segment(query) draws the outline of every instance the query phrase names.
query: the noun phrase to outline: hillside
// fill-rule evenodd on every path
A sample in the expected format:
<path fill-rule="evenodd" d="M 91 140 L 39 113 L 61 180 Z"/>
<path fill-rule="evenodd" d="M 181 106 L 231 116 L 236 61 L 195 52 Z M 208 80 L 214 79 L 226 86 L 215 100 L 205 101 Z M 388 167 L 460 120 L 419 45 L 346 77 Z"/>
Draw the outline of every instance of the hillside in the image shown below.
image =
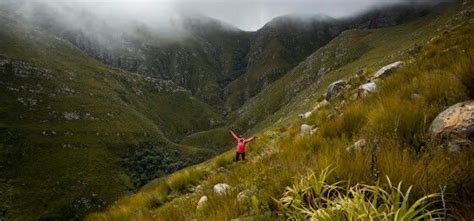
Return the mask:
<path fill-rule="evenodd" d="M 449 59 L 440 69 L 441 60 L 469 47 L 472 12 L 472 5 L 456 6 L 432 4 L 404 4 L 370 10 L 352 17 L 336 19 L 320 15 L 288 15 L 276 18 L 255 32 L 246 32 L 212 18 L 194 15 L 171 21 L 172 30 L 158 30 L 141 22 L 125 23 L 118 27 L 103 21 L 88 12 L 62 14 L 61 10 L 45 7 L 38 1 L 32 1 L 33 8 L 21 8 L 30 1 L 0 1 L 0 220 L 78 220 L 93 212 L 105 212 L 89 215 L 89 219 L 123 220 L 164 218 L 186 220 L 190 217 L 226 220 L 230 218 L 263 215 L 262 219 L 275 219 L 281 211 L 270 197 L 278 198 L 294 176 L 306 168 L 318 171 L 341 160 L 323 154 L 321 158 L 309 157 L 356 142 L 363 133 L 376 134 L 374 123 L 383 118 L 371 112 L 370 108 L 381 109 L 375 94 L 362 102 L 352 98 L 357 86 L 366 81 L 378 68 L 401 59 L 418 69 L 416 74 L 437 70 L 449 72 L 455 63 Z M 387 141 L 390 145 L 418 151 L 427 143 L 424 133 L 428 123 L 442 108 L 471 96 L 460 85 L 462 80 L 454 79 L 440 86 L 448 92 L 436 94 L 427 88 L 417 93 L 433 94 L 430 99 L 416 104 L 423 110 L 429 109 L 421 126 L 417 128 L 417 137 L 397 144 L 398 137 Z M 249 162 L 233 164 L 232 142 L 227 130 L 230 126 L 242 134 L 259 133 L 258 141 L 253 144 Z M 262 190 L 250 201 L 251 205 L 233 205 L 231 198 L 213 198 L 210 188 L 217 182 L 227 182 L 237 189 Z M 349 83 L 348 90 L 310 118 L 297 122 L 298 114 L 311 110 L 321 102 L 329 84 L 341 79 Z M 366 167 L 343 171 L 338 166 L 331 179 L 361 181 L 374 184 L 376 180 L 368 177 Z M 304 138 L 295 131 L 302 123 L 318 125 L 320 133 Z M 470 205 L 469 180 L 463 189 L 450 182 L 449 191 L 467 195 L 465 199 L 452 198 Z M 208 210 L 195 211 L 196 203 L 203 191 L 215 205 Z M 354 124 L 362 128 L 358 135 L 342 115 L 357 110 Z M 435 185 L 413 184 L 419 196 L 434 190 Z M 468 173 L 461 169 L 454 182 L 472 178 Z M 470 155 L 464 153 L 455 168 L 462 168 Z M 406 71 L 404 83 L 411 81 L 412 71 Z M 401 181 L 390 172 L 382 171 L 396 182 Z M 464 214 L 470 207 L 461 207 L 455 211 Z M 434 44 L 426 42 L 436 36 L 442 36 Z M 397 82 L 387 83 L 387 87 L 400 88 Z M 390 95 L 382 89 L 380 94 L 395 99 Z M 369 105 L 367 109 L 358 107 L 361 103 Z M 411 119 L 419 123 L 420 114 Z M 449 77 L 442 75 L 440 84 Z M 337 157 L 349 157 L 342 152 Z M 359 121 L 360 115 L 369 116 Z M 311 145 L 312 151 L 303 150 Z M 282 173 L 277 179 L 271 176 Z M 196 190 L 198 185 L 205 189 Z"/>
<path fill-rule="evenodd" d="M 237 118 L 243 125 L 262 120 L 264 115 L 273 115 L 258 125 L 253 131 L 258 133 L 258 140 L 251 146 L 249 161 L 234 163 L 232 150 L 204 163 L 184 169 L 150 183 L 137 193 L 118 201 L 104 212 L 91 214 L 86 220 L 227 220 L 236 219 L 253 220 L 306 219 L 329 220 L 353 220 L 374 218 L 393 220 L 432 219 L 449 217 L 460 220 L 472 220 L 474 207 L 472 162 L 474 151 L 470 147 L 453 152 L 447 150 L 447 146 L 432 140 L 429 128 L 436 116 L 451 105 L 472 99 L 473 71 L 473 4 L 469 2 L 398 26 L 369 30 L 356 30 L 346 31 L 312 54 L 288 73 L 246 103 Z M 363 97 L 358 96 L 358 87 L 368 81 L 379 69 L 399 59 L 407 64 L 386 78 L 376 80 L 378 91 Z M 325 106 L 322 100 L 328 85 L 338 79 L 346 82 L 346 88 Z M 300 133 L 300 127 L 303 123 L 317 126 L 317 130 L 311 134 Z M 228 185 L 227 193 L 223 194 L 214 190 L 219 183 Z M 301 121 L 296 115 L 312 110 L 311 116 Z M 379 200 L 371 200 L 375 196 L 385 197 Z"/>
<path fill-rule="evenodd" d="M 187 165 L 199 162 L 218 152 L 177 144 L 183 137 L 195 131 L 206 130 L 223 123 L 223 118 L 208 105 L 191 96 L 191 92 L 169 81 L 151 78 L 108 67 L 87 56 L 71 44 L 52 35 L 26 26 L 10 17 L 0 16 L 0 31 L 0 85 L 0 125 L 1 135 L 0 144 L 1 192 L 0 206 L 10 217 L 22 220 L 74 216 L 79 216 L 86 211 L 103 207 L 113 201 L 119 196 L 142 185 L 151 179 L 163 175 Z M 147 160 L 155 163 L 145 168 Z M 146 156 L 140 156 L 141 151 L 148 151 Z M 143 172 L 144 168 L 152 172 Z"/>

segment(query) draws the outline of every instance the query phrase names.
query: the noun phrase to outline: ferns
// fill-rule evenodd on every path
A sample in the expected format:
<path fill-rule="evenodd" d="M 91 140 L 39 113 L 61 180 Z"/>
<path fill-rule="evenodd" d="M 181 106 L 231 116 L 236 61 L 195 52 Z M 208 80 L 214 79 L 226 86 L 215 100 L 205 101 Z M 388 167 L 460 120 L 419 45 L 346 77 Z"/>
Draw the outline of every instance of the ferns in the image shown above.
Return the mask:
<path fill-rule="evenodd" d="M 317 175 L 313 171 L 309 171 L 307 175 L 302 177 L 290 187 L 287 187 L 283 195 L 278 201 L 279 205 L 282 207 L 286 217 L 291 220 L 301 220 L 305 219 L 316 220 L 423 220 L 441 217 L 443 213 L 443 209 L 433 209 L 436 203 L 440 201 L 439 194 L 437 193 L 424 196 L 418 199 L 414 199 L 411 195 L 411 185 L 404 193 L 401 182 L 395 187 L 387 176 L 388 185 L 384 187 L 377 185 L 358 184 L 351 187 L 350 186 L 344 187 L 341 182 L 328 183 L 327 179 L 331 172 L 327 167 Z"/>

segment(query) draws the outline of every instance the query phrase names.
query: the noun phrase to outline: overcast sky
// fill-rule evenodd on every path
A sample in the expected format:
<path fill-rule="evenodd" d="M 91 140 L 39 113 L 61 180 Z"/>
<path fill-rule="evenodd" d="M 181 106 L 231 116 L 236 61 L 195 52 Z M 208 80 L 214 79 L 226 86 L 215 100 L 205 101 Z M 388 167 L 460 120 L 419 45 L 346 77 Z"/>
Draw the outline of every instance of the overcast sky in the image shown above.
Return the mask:
<path fill-rule="evenodd" d="M 333 17 L 339 17 L 353 14 L 373 6 L 377 5 L 397 2 L 399 0 L 203 0 L 199 1 L 185 0 L 178 0 L 174 2 L 173 6 L 179 10 L 185 10 L 197 12 L 224 21 L 244 30 L 251 31 L 257 30 L 273 18 L 282 15 L 295 13 L 298 14 L 324 14 Z"/>
<path fill-rule="evenodd" d="M 65 12 L 63 17 L 67 17 L 71 10 L 75 10 L 79 9 L 96 13 L 108 20 L 135 19 L 147 22 L 153 22 L 155 27 L 162 27 L 167 23 L 178 17 L 178 14 L 189 13 L 200 14 L 221 20 L 243 30 L 250 31 L 254 31 L 258 29 L 273 18 L 281 15 L 290 14 L 324 14 L 333 17 L 339 17 L 353 14 L 377 5 L 394 3 L 402 0 L 0 0 L 0 2 L 13 2 L 20 1 L 42 3 Z"/>

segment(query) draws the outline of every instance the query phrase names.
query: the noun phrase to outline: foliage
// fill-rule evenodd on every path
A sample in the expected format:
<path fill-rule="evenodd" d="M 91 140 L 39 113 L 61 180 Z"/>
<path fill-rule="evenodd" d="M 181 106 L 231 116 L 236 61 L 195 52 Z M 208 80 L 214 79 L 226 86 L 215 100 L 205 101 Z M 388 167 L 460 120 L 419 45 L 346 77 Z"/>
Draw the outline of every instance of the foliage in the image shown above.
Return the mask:
<path fill-rule="evenodd" d="M 344 186 L 339 182 L 329 184 L 327 179 L 331 172 L 327 167 L 317 175 L 312 171 L 298 179 L 291 187 L 287 187 L 283 195 L 278 201 L 280 203 L 285 214 L 290 220 L 392 220 L 423 220 L 439 218 L 443 215 L 443 209 L 433 209 L 433 207 L 440 199 L 440 194 L 430 194 L 417 199 L 413 199 L 411 194 L 412 188 L 411 186 L 403 192 L 401 181 L 397 186 L 393 186 L 389 178 L 387 178 L 388 187 L 382 187 L 378 185 L 368 185 L 359 183 L 353 186 L 348 185 Z"/>

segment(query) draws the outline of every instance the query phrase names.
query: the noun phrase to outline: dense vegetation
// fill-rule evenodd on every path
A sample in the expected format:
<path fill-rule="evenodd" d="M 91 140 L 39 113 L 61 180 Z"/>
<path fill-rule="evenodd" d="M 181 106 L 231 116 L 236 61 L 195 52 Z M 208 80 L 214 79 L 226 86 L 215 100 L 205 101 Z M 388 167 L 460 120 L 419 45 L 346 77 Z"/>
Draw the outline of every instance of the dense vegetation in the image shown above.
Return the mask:
<path fill-rule="evenodd" d="M 352 31 L 342 34 L 309 58 L 289 74 L 295 82 L 307 82 L 311 68 L 320 69 L 319 54 L 330 55 L 338 45 L 351 45 L 345 59 L 331 60 L 336 63 L 321 79 L 321 83 L 308 85 L 290 98 L 284 98 L 283 92 L 291 92 L 276 80 L 272 98 L 269 92 L 257 96 L 269 96 L 260 104 L 261 111 L 281 96 L 287 105 L 266 122 L 261 123 L 259 138 L 251 147 L 250 160 L 240 163 L 232 163 L 232 152 L 225 153 L 207 162 L 181 170 L 166 177 L 153 181 L 136 194 L 121 199 L 106 211 L 89 215 L 88 220 L 185 220 L 189 219 L 208 220 L 229 220 L 233 218 L 246 218 L 258 220 L 268 220 L 293 218 L 343 219 L 352 220 L 366 217 L 397 220 L 434 218 L 447 216 L 468 220 L 474 218 L 473 173 L 472 166 L 474 153 L 471 147 L 452 154 L 442 145 L 432 142 L 427 128 L 438 113 L 455 103 L 472 99 L 473 69 L 473 32 L 472 3 L 451 9 L 439 15 L 432 15 L 405 25 L 362 32 Z M 365 82 L 381 67 L 395 60 L 403 60 L 408 64 L 388 78 L 378 81 L 379 91 L 364 98 L 356 98 L 357 86 Z M 319 109 L 302 122 L 295 118 L 299 111 L 310 110 L 320 101 L 326 85 L 338 79 L 345 79 L 351 86 L 328 105 Z M 213 192 L 212 188 L 215 183 L 226 183 L 233 187 L 229 194 L 220 195 Z M 298 127 L 303 123 L 317 125 L 319 129 L 312 135 L 301 134 Z M 365 139 L 368 143 L 360 149 L 346 149 L 360 139 Z M 196 209 L 197 202 L 203 194 L 209 198 L 204 208 Z M 251 195 L 244 200 L 236 200 L 237 194 L 245 190 L 250 191 Z M 297 87 L 289 78 L 281 80 L 291 88 Z M 186 187 L 199 185 L 196 189 Z M 350 50 L 354 48 L 365 50 Z"/>

